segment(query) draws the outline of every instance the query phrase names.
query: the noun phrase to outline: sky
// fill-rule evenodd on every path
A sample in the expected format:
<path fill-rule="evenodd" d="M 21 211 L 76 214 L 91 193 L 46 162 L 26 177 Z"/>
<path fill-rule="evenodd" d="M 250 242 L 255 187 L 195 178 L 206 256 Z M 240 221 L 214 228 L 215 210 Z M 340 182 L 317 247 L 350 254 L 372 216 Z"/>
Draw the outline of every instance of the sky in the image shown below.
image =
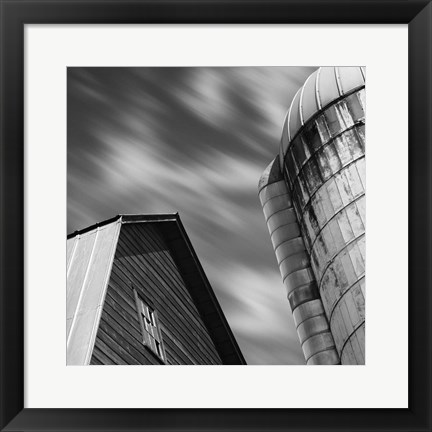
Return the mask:
<path fill-rule="evenodd" d="M 67 127 L 68 233 L 121 214 L 178 212 L 203 267 L 248 364 L 305 364 L 258 196 L 257 185 L 262 172 L 277 154 L 285 115 L 296 92 L 315 68 L 303 67 L 159 68 L 68 68 Z"/>

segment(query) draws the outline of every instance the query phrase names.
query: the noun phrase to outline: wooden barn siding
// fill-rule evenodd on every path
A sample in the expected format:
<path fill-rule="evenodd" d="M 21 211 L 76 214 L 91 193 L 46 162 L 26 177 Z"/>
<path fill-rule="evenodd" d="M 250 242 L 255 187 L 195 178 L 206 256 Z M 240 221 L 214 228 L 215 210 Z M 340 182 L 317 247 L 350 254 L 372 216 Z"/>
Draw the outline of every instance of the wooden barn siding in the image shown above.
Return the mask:
<path fill-rule="evenodd" d="M 191 293 L 195 303 L 207 327 L 210 331 L 212 339 L 216 345 L 223 364 L 227 365 L 232 364 L 246 364 L 244 359 L 226 320 L 221 310 L 216 297 L 211 288 L 207 284 L 205 277 L 202 273 L 202 269 L 198 261 L 193 265 L 194 259 L 191 259 L 191 254 L 190 247 L 181 232 L 182 228 L 180 230 L 170 229 L 164 229 L 164 237 L 173 252 L 172 254 Z"/>
<path fill-rule="evenodd" d="M 222 364 L 221 360 L 187 288 L 163 239 L 154 226 L 147 224 L 124 224 L 121 230 L 106 297 L 92 357 L 90 364 L 160 364 L 160 360 L 142 345 L 141 330 L 136 309 L 135 300 L 131 285 L 135 288 L 146 303 L 157 311 L 165 350 L 167 364 Z"/>

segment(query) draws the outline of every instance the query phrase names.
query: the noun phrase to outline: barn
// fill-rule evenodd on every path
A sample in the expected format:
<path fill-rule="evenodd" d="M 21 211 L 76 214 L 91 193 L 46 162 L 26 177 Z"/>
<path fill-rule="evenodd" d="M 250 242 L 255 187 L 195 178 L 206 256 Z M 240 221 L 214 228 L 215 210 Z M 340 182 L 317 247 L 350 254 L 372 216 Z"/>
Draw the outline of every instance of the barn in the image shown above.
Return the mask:
<path fill-rule="evenodd" d="M 67 278 L 66 313 L 67 365 L 246 365 L 244 358 L 177 213 L 171 214 L 154 214 L 120 215 L 70 234 L 67 239 Z"/>

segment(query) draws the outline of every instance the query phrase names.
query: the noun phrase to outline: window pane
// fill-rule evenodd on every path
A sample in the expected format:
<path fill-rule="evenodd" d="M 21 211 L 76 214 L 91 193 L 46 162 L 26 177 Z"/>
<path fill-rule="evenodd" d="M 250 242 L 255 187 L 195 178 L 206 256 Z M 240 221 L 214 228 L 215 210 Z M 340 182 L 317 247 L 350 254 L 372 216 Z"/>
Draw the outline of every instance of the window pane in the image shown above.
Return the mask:
<path fill-rule="evenodd" d="M 152 325 L 156 325 L 154 314 L 154 312 L 152 311 L 150 311 L 150 318 Z"/>
<path fill-rule="evenodd" d="M 156 312 L 146 305 L 144 301 L 140 299 L 136 290 L 134 288 L 134 294 L 136 302 L 136 306 L 142 332 L 142 343 L 151 350 L 163 360 L 163 352 L 161 336 L 158 326 L 158 322 Z"/>
<path fill-rule="evenodd" d="M 154 340 L 160 341 L 160 337 L 159 330 L 157 326 L 153 326 L 152 329 L 152 336 L 156 339 Z"/>
<path fill-rule="evenodd" d="M 150 337 L 149 340 L 150 338 L 150 346 L 152 350 L 156 352 L 156 346 L 154 338 Z"/>
<path fill-rule="evenodd" d="M 143 318 L 144 326 L 146 331 L 149 332 L 150 326 L 148 321 L 144 316 Z"/>
<path fill-rule="evenodd" d="M 157 354 L 161 357 L 162 357 L 162 353 L 161 348 L 159 342 L 156 342 L 156 346 Z"/>

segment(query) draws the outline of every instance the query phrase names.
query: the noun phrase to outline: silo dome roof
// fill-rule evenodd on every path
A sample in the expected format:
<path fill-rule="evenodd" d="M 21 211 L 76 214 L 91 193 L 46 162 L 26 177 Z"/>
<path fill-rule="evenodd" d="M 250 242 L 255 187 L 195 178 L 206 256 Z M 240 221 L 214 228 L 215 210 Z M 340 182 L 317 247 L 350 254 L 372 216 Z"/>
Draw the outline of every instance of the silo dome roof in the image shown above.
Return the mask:
<path fill-rule="evenodd" d="M 282 142 L 283 149 L 282 152 L 285 153 L 289 143 L 306 122 L 316 114 L 334 101 L 340 98 L 350 92 L 365 85 L 365 70 L 361 67 L 320 67 L 307 78 L 303 86 L 299 89 L 294 97 L 285 119 L 283 135 L 282 141 L 288 140 L 287 143 Z"/>

